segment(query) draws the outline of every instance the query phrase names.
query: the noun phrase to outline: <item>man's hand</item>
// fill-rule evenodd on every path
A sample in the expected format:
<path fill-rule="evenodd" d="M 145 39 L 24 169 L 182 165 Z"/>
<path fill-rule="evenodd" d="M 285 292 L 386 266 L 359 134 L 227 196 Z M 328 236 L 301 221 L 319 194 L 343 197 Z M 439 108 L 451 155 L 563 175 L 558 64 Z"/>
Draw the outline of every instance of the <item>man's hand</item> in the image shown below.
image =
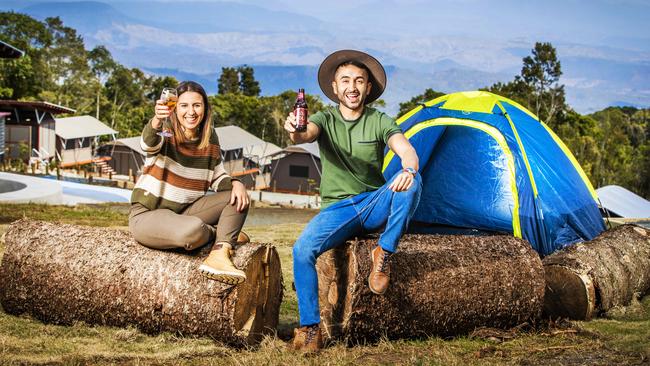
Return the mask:
<path fill-rule="evenodd" d="M 230 205 L 235 205 L 236 203 L 236 208 L 238 212 L 242 212 L 249 206 L 250 200 L 248 196 L 247 191 L 245 187 L 241 182 L 237 181 L 232 181 L 232 189 L 231 194 Z"/>
<path fill-rule="evenodd" d="M 290 112 L 287 117 L 284 124 L 284 129 L 290 133 L 291 134 L 296 132 L 295 126 L 296 124 L 296 120 L 295 115 L 291 112 Z"/>
<path fill-rule="evenodd" d="M 414 176 L 410 173 L 404 170 L 401 174 L 397 175 L 393 181 L 389 186 L 389 190 L 390 189 L 395 192 L 399 192 L 408 190 L 413 184 L 414 180 Z"/>
<path fill-rule="evenodd" d="M 292 111 L 290 112 L 286 119 L 284 124 L 284 128 L 289 134 L 291 141 L 297 144 L 303 143 L 307 143 L 312 142 L 317 139 L 320 133 L 320 128 L 315 124 L 311 122 L 308 122 L 306 131 L 302 132 L 298 132 L 295 128 L 296 122 L 296 118 Z"/>

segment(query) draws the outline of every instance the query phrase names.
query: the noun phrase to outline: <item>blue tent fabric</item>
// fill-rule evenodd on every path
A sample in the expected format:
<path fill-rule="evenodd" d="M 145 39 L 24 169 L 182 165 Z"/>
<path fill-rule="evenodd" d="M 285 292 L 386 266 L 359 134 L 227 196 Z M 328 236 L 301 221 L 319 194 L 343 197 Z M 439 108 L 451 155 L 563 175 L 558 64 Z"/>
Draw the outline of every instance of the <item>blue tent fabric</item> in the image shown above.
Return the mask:
<path fill-rule="evenodd" d="M 450 94 L 426 103 L 397 120 L 400 127 L 417 151 L 420 161 L 420 172 L 423 178 L 423 189 L 420 203 L 412 220 L 419 222 L 490 231 L 507 232 L 527 240 L 540 255 L 547 255 L 567 245 L 581 241 L 593 239 L 605 229 L 598 207 L 596 194 L 581 168 L 561 141 L 538 118 L 515 102 L 488 92 L 465 92 Z M 384 174 L 387 179 L 401 169 L 399 158 L 387 152 L 384 164 Z"/>

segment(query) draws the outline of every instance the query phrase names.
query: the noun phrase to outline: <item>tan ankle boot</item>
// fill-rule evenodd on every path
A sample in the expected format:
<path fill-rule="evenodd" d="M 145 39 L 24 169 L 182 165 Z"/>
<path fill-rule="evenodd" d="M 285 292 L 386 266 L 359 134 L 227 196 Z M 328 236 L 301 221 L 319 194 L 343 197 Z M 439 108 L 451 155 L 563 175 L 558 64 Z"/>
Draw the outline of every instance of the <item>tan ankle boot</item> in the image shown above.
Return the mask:
<path fill-rule="evenodd" d="M 231 260 L 231 252 L 232 246 L 228 243 L 216 243 L 215 246 L 208 256 L 200 266 L 199 270 L 202 274 L 211 279 L 228 284 L 235 285 L 243 282 L 247 279 L 245 273 L 234 266 Z"/>
<path fill-rule="evenodd" d="M 385 251 L 379 246 L 377 246 L 371 251 L 372 267 L 368 280 L 369 287 L 372 292 L 379 295 L 383 295 L 386 291 L 389 285 L 390 279 L 390 267 L 389 258 L 391 253 Z"/>

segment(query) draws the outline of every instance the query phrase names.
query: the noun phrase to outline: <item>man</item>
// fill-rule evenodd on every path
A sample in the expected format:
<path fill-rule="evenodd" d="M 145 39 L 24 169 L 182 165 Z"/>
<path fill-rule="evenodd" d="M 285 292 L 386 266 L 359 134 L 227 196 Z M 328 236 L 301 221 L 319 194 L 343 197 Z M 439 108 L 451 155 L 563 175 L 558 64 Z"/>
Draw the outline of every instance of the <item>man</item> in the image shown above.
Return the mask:
<path fill-rule="evenodd" d="M 293 250 L 295 288 L 297 292 L 301 327 L 295 330 L 292 348 L 307 352 L 316 352 L 322 348 L 322 336 L 319 325 L 318 284 L 315 266 L 316 258 L 324 252 L 342 244 L 352 236 L 384 229 L 377 246 L 371 252 L 373 264 L 368 280 L 370 290 L 379 296 L 387 290 L 390 277 L 390 256 L 397 248 L 399 239 L 405 231 L 418 203 L 421 190 L 421 179 L 418 173 L 418 158 L 415 150 L 391 117 L 365 105 L 377 99 L 384 91 L 386 80 L 384 68 L 375 58 L 363 52 L 351 50 L 341 50 L 329 55 L 321 64 L 318 74 L 319 83 L 324 94 L 339 105 L 310 116 L 306 132 L 295 132 L 295 116 L 290 112 L 284 126 L 294 144 L 318 141 L 323 169 L 320 190 L 322 201 L 322 211 L 311 220 L 295 244 Z M 386 145 L 401 158 L 403 170 L 386 182 L 382 174 L 383 154 Z"/>

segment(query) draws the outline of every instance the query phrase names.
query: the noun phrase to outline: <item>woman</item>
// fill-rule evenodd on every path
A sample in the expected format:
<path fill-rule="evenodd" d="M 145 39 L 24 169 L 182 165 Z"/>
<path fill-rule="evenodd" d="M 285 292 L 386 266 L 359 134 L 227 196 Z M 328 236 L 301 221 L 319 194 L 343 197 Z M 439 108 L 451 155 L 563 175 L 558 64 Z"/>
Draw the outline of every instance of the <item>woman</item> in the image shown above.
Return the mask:
<path fill-rule="evenodd" d="M 209 256 L 198 269 L 209 278 L 230 284 L 245 282 L 246 277 L 244 272 L 234 267 L 230 258 L 233 245 L 246 242 L 248 238 L 241 230 L 247 214 L 249 199 L 244 185 L 228 175 L 224 168 L 218 138 L 212 125 L 210 109 L 206 92 L 199 84 L 191 81 L 184 81 L 177 86 L 178 100 L 175 108 L 164 105 L 162 100 L 158 100 L 155 107 L 155 116 L 144 126 L 140 145 L 147 155 L 143 171 L 132 193 L 129 220 L 129 228 L 136 240 L 147 247 L 158 249 L 183 248 L 189 251 L 211 242 L 216 242 Z M 164 118 L 171 118 L 173 132 L 171 137 L 161 137 L 158 133 L 162 130 Z M 206 195 L 208 189 L 215 191 L 213 195 Z"/>

